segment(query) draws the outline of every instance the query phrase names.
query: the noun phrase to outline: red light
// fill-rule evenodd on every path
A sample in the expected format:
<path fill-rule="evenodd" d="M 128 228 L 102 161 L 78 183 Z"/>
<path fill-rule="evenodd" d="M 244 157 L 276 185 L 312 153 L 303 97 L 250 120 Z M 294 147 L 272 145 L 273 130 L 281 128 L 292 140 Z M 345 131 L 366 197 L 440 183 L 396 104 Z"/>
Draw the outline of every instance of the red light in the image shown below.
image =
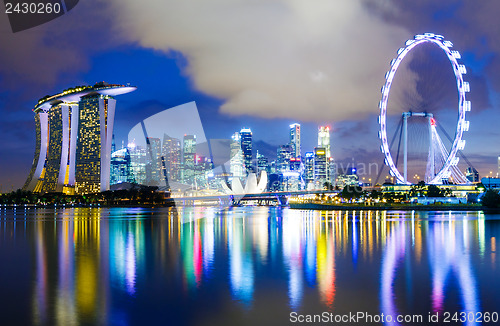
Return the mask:
<path fill-rule="evenodd" d="M 436 125 L 436 120 L 433 118 L 431 118 L 430 121 L 431 125 L 434 126 Z"/>

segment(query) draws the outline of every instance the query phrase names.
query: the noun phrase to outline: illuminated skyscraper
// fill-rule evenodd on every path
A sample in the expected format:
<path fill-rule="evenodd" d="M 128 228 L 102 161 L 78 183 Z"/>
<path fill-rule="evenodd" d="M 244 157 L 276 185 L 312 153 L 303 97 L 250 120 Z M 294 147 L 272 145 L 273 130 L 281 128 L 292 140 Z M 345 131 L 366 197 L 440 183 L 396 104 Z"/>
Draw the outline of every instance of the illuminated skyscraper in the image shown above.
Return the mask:
<path fill-rule="evenodd" d="M 291 125 L 290 126 L 290 144 L 292 149 L 292 153 L 291 154 L 293 158 L 299 158 L 301 154 L 301 143 L 300 128 L 300 124 L 296 123 Z"/>
<path fill-rule="evenodd" d="M 181 155 L 182 150 L 181 149 L 180 140 L 175 138 L 170 137 L 166 134 L 164 134 L 163 142 L 162 147 L 162 155 L 164 159 L 166 167 L 167 177 L 169 181 L 181 182 L 180 176 L 182 160 Z"/>
<path fill-rule="evenodd" d="M 467 167 L 466 172 L 466 178 L 469 182 L 476 183 L 480 181 L 479 173 L 478 172 L 475 168 L 471 167 Z"/>
<path fill-rule="evenodd" d="M 289 170 L 290 163 L 290 159 L 292 156 L 292 149 L 290 145 L 282 145 L 278 147 L 277 152 L 277 157 L 276 166 L 277 172 L 282 173 L 288 170 Z"/>
<path fill-rule="evenodd" d="M 31 170 L 23 189 L 36 192 L 43 192 L 88 193 L 108 190 L 110 183 L 110 170 L 111 148 L 115 109 L 116 103 L 115 96 L 134 91 L 135 87 L 99 83 L 92 86 L 78 86 L 58 94 L 40 99 L 34 109 L 36 128 L 36 142 L 35 156 Z"/>
<path fill-rule="evenodd" d="M 497 177 L 500 177 L 500 156 L 498 156 L 498 161 L 497 166 L 498 164 L 497 173 Z"/>
<path fill-rule="evenodd" d="M 244 178 L 246 175 L 245 164 L 243 154 L 241 147 L 241 138 L 240 133 L 236 132 L 232 135 L 232 139 L 230 147 L 230 171 L 233 177 Z"/>
<path fill-rule="evenodd" d="M 307 152 L 305 153 L 304 164 L 304 180 L 306 184 L 306 189 L 308 190 L 313 188 L 314 176 L 314 152 Z"/>
<path fill-rule="evenodd" d="M 252 159 L 252 133 L 251 129 L 247 128 L 244 128 L 240 130 L 241 142 L 241 148 L 243 153 L 245 168 L 247 172 L 248 173 L 249 173 L 253 172 Z"/>
<path fill-rule="evenodd" d="M 325 182 L 329 182 L 328 160 L 326 156 L 326 149 L 321 147 L 316 147 L 314 150 L 314 180 L 316 189 L 323 189 Z"/>
<path fill-rule="evenodd" d="M 122 149 L 112 152 L 111 157 L 111 169 L 110 184 L 112 185 L 121 183 L 128 182 L 132 183 L 134 181 L 133 176 L 131 169 L 131 163 L 130 154 L 128 148 L 122 148 Z"/>
<path fill-rule="evenodd" d="M 44 181 L 41 185 L 40 191 L 43 193 L 56 191 L 61 192 L 65 180 L 68 162 L 68 147 L 63 148 L 65 142 L 68 135 L 64 131 L 69 128 L 67 126 L 69 108 L 58 105 L 53 107 L 48 113 L 48 123 L 50 127 L 50 134 L 45 165 Z M 65 116 L 63 117 L 63 110 Z"/>
<path fill-rule="evenodd" d="M 196 135 L 184 135 L 183 144 L 183 164 L 182 175 L 183 183 L 190 184 L 194 182 L 195 168 L 196 143 Z"/>
<path fill-rule="evenodd" d="M 95 93 L 91 93 L 81 97 L 78 110 L 79 116 L 76 160 L 75 177 L 75 189 L 76 193 L 91 193 L 109 190 L 110 182 L 110 170 L 111 146 L 114 115 L 116 100 L 108 96 Z"/>
<path fill-rule="evenodd" d="M 326 157 L 329 158 L 331 157 L 330 138 L 330 128 L 328 127 L 320 126 L 318 132 L 318 147 L 324 148 Z"/>
<path fill-rule="evenodd" d="M 147 153 L 146 149 L 133 143 L 129 143 L 128 147 L 130 155 L 131 172 L 133 176 L 133 182 L 140 184 L 146 184 L 146 171 L 147 157 Z"/>
<path fill-rule="evenodd" d="M 257 151 L 257 156 L 256 154 L 258 171 L 259 174 L 261 171 L 265 171 L 269 174 L 270 173 L 269 162 L 268 158 L 261 154 Z"/>
<path fill-rule="evenodd" d="M 153 186 L 158 186 L 160 183 L 160 179 L 162 176 L 161 145 L 161 142 L 159 138 L 148 137 L 146 140 L 147 144 L 147 152 L 146 175 L 146 185 Z"/>

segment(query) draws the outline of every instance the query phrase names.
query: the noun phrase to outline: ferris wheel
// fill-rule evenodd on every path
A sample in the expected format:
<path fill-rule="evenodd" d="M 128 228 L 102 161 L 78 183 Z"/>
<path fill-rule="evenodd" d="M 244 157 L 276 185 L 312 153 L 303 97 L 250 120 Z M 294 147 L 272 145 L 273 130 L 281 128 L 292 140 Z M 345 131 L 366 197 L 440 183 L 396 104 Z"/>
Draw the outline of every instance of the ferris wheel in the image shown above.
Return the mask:
<path fill-rule="evenodd" d="M 459 52 L 451 49 L 454 45 L 442 36 L 430 33 L 426 33 L 421 35 L 417 35 L 412 39 L 406 41 L 405 46 L 399 49 L 396 58 L 391 61 L 391 67 L 385 76 L 386 81 L 381 90 L 382 98 L 379 104 L 380 111 L 379 122 L 380 126 L 379 137 L 381 141 L 381 150 L 385 157 L 385 164 L 389 167 L 391 175 L 401 184 L 408 184 L 408 162 L 407 127 L 408 119 L 413 116 L 428 118 L 429 138 L 429 158 L 427 164 L 428 184 L 439 184 L 451 177 L 459 183 L 466 183 L 467 180 L 457 167 L 459 159 L 457 153 L 465 148 L 463 133 L 469 129 L 469 123 L 466 119 L 466 112 L 471 111 L 471 102 L 466 99 L 466 93 L 470 91 L 469 83 L 464 81 L 463 77 L 466 73 L 466 66 L 459 63 L 461 56 Z M 398 169 L 393 157 L 388 141 L 387 126 L 387 106 L 393 81 L 399 66 L 408 53 L 422 44 L 433 44 L 440 48 L 446 55 L 453 69 L 458 93 L 458 117 L 454 139 L 450 139 L 452 145 L 449 150 L 444 146 L 436 130 L 436 121 L 432 113 L 426 112 L 403 112 L 401 133 L 403 139 L 404 161 L 402 174 Z M 434 161 L 437 157 L 441 160 L 440 165 Z"/>

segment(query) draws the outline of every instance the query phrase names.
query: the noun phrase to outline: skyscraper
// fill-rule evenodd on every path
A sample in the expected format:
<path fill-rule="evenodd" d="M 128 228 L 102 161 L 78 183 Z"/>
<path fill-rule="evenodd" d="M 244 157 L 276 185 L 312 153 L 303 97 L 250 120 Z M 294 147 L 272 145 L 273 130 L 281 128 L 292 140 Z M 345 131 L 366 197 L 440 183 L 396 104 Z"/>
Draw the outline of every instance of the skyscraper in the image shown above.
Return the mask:
<path fill-rule="evenodd" d="M 291 154 L 293 158 L 299 158 L 301 154 L 301 141 L 300 128 L 300 124 L 296 123 L 291 125 L 290 126 L 290 144 L 292 149 L 292 153 Z"/>
<path fill-rule="evenodd" d="M 111 148 L 116 100 L 110 96 L 97 93 L 91 93 L 81 97 L 78 108 L 79 116 L 75 174 L 75 189 L 76 193 L 91 193 L 109 190 L 110 182 L 110 170 Z"/>
<path fill-rule="evenodd" d="M 500 156 L 498 156 L 498 160 L 497 165 L 498 166 L 497 171 L 497 177 L 499 177 L 500 179 Z"/>
<path fill-rule="evenodd" d="M 467 167 L 466 172 L 466 178 L 469 182 L 476 183 L 480 180 L 478 171 L 475 168 L 471 167 Z"/>
<path fill-rule="evenodd" d="M 183 183 L 190 184 L 194 182 L 195 168 L 196 143 L 196 135 L 184 135 L 183 144 L 183 162 L 182 175 Z"/>
<path fill-rule="evenodd" d="M 318 132 L 318 147 L 324 148 L 326 157 L 329 158 L 331 157 L 330 138 L 330 128 L 328 127 L 320 126 Z"/>
<path fill-rule="evenodd" d="M 290 169 L 290 159 L 292 156 L 292 149 L 290 145 L 282 145 L 278 147 L 277 152 L 277 157 L 276 166 L 277 172 L 282 173 Z"/>
<path fill-rule="evenodd" d="M 146 140 L 147 144 L 147 152 L 146 175 L 146 185 L 153 186 L 158 186 L 161 182 L 160 178 L 164 177 L 163 176 L 162 171 L 161 148 L 161 142 L 159 138 L 148 137 Z"/>
<path fill-rule="evenodd" d="M 43 193 L 56 191 L 61 192 L 64 183 L 64 180 L 67 168 L 67 147 L 63 156 L 62 147 L 64 144 L 63 138 L 65 136 L 64 129 L 67 129 L 66 123 L 63 129 L 63 124 L 67 119 L 68 110 L 64 107 L 65 118 L 63 122 L 63 106 L 57 105 L 49 111 L 48 115 L 50 130 L 51 131 L 49 141 L 45 166 L 45 170 L 44 181 L 40 190 Z M 57 182 L 60 180 L 63 182 Z"/>
<path fill-rule="evenodd" d="M 268 158 L 261 154 L 257 151 L 257 156 L 256 154 L 257 162 L 257 166 L 258 170 L 257 172 L 265 171 L 269 174 L 270 173 L 269 162 Z"/>
<path fill-rule="evenodd" d="M 235 132 L 232 137 L 230 148 L 230 171 L 233 177 L 244 178 L 246 174 L 245 164 L 244 159 L 243 152 L 241 148 L 241 136 L 239 132 Z"/>
<path fill-rule="evenodd" d="M 180 182 L 180 174 L 182 161 L 181 156 L 181 149 L 180 140 L 175 138 L 170 137 L 166 134 L 164 134 L 163 142 L 162 147 L 162 155 L 166 164 L 167 179 L 170 181 Z"/>
<path fill-rule="evenodd" d="M 314 176 L 314 152 L 307 152 L 305 153 L 304 166 L 304 180 L 306 184 L 306 189 L 308 190 L 313 188 Z"/>
<path fill-rule="evenodd" d="M 326 149 L 322 147 L 316 147 L 314 150 L 314 178 L 316 189 L 323 189 L 325 182 L 329 181 L 328 161 L 326 155 Z"/>
<path fill-rule="evenodd" d="M 134 181 L 133 176 L 131 169 L 131 160 L 129 151 L 126 147 L 119 150 L 112 152 L 111 157 L 111 167 L 110 184 L 112 185 L 121 183 L 126 182 L 130 182 L 130 183 Z"/>
<path fill-rule="evenodd" d="M 247 128 L 244 128 L 240 130 L 241 142 L 241 148 L 243 153 L 245 168 L 247 172 L 248 173 L 253 172 L 252 159 L 252 133 L 251 129 Z"/>
<path fill-rule="evenodd" d="M 128 146 L 130 157 L 131 172 L 133 176 L 133 182 L 140 184 L 146 184 L 146 172 L 147 156 L 147 152 L 145 148 L 138 146 L 134 143 L 130 143 Z"/>
<path fill-rule="evenodd" d="M 36 143 L 35 156 L 31 170 L 23 189 L 36 192 L 90 193 L 108 190 L 110 183 L 110 170 L 111 148 L 116 101 L 113 96 L 124 94 L 135 90 L 137 88 L 120 85 L 110 85 L 103 82 L 90 86 L 77 86 L 58 94 L 40 99 L 34 109 L 36 128 Z"/>

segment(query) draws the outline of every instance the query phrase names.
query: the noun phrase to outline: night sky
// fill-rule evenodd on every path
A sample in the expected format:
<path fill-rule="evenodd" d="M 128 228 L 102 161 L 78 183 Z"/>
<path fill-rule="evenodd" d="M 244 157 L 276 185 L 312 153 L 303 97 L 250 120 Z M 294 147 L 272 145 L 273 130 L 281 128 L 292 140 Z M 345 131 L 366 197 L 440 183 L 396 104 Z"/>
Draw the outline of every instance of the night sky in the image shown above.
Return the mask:
<path fill-rule="evenodd" d="M 196 100 L 207 138 L 227 138 L 243 127 L 251 127 L 257 149 L 272 155 L 277 145 L 288 143 L 288 124 L 296 122 L 302 123 L 303 142 L 302 152 L 311 151 L 315 144 L 318 124 L 332 126 L 332 153 L 337 162 L 381 162 L 383 157 L 379 150 L 377 115 L 384 76 L 399 47 L 416 34 L 431 32 L 444 35 L 461 54 L 468 71 L 465 80 L 470 82 L 472 110 L 468 116 L 470 128 L 464 153 L 482 175 L 495 174 L 499 149 L 500 53 L 500 2 L 493 0 L 472 1 L 320 0 L 196 0 L 171 1 L 163 0 L 140 1 L 130 0 L 85 0 L 61 17 L 38 27 L 12 34 L 6 14 L 0 14 L 0 145 L 0 191 L 5 192 L 22 187 L 31 167 L 35 145 L 35 126 L 32 109 L 39 98 L 76 85 L 93 84 L 100 81 L 138 86 L 138 91 L 118 97 L 115 127 L 117 143 L 125 140 L 130 129 L 144 119 L 168 108 Z M 416 98 L 442 111 L 454 112 L 446 101 L 436 101 L 457 92 L 453 81 L 446 77 L 447 63 L 428 55 L 416 53 L 400 70 L 401 87 L 410 88 L 413 95 L 399 98 L 403 106 L 412 105 Z M 436 96 L 434 84 L 452 86 L 440 88 Z M 444 75 L 434 73 L 442 68 Z"/>

